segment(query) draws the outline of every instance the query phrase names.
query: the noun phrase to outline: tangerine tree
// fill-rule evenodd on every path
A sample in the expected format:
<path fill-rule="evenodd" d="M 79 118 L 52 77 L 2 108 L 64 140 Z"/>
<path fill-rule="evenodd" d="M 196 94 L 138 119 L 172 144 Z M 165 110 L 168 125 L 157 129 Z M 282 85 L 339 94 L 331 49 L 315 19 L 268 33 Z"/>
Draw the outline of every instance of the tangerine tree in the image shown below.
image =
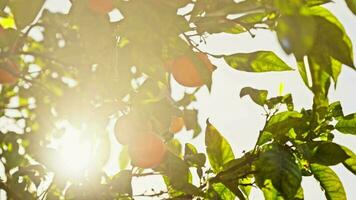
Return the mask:
<path fill-rule="evenodd" d="M 45 0 L 0 0 L 0 120 L 2 124 L 0 138 L 0 182 L 1 198 L 14 199 L 131 199 L 143 197 L 152 197 L 164 199 L 248 199 L 252 187 L 259 188 L 266 199 L 304 199 L 301 183 L 303 177 L 312 176 L 319 182 L 327 199 L 346 199 L 346 194 L 341 181 L 330 166 L 341 164 L 356 175 L 356 156 L 347 146 L 333 142 L 335 134 L 356 134 L 356 113 L 344 115 L 340 101 L 330 102 L 327 94 L 331 86 L 336 84 L 343 66 L 355 69 L 351 40 L 345 31 L 342 23 L 324 6 L 330 0 L 239 0 L 71 0 L 67 14 L 46 9 Z M 194 106 L 196 92 L 202 89 L 212 90 L 214 70 L 219 67 L 212 64 L 211 59 L 224 60 L 232 69 L 252 73 L 289 71 L 298 73 L 305 88 L 313 94 L 312 107 L 298 110 L 294 107 L 292 94 L 268 97 L 268 90 L 251 88 L 247 85 L 240 92 L 240 97 L 249 96 L 253 102 L 262 109 L 266 120 L 253 148 L 244 152 L 243 156 L 235 156 L 229 141 L 206 118 L 206 125 L 198 122 L 198 110 Z M 256 29 L 266 29 L 275 33 L 283 51 L 295 59 L 295 68 L 288 65 L 273 51 L 236 52 L 229 55 L 204 51 L 201 46 L 212 34 L 250 34 L 252 38 Z M 74 173 L 66 172 L 65 166 L 61 165 L 62 157 L 58 144 L 69 126 L 81 131 L 79 143 L 90 144 L 89 166 Z M 162 176 L 165 190 L 141 194 L 133 193 L 132 182 L 146 176 Z M 123 148 L 119 158 L 121 169 L 114 175 L 109 175 L 102 169 L 110 158 L 111 140 L 117 140 Z M 174 137 L 182 130 L 190 131 L 195 139 L 201 133 L 205 139 L 205 151 L 199 152 L 193 144 L 183 143 Z M 181 99 L 172 98 L 175 88 L 173 83 L 189 88 Z M 356 1 L 346 0 L 349 10 L 356 15 Z M 81 153 L 77 159 L 84 163 L 84 157 Z M 69 142 L 75 137 L 70 135 Z"/>

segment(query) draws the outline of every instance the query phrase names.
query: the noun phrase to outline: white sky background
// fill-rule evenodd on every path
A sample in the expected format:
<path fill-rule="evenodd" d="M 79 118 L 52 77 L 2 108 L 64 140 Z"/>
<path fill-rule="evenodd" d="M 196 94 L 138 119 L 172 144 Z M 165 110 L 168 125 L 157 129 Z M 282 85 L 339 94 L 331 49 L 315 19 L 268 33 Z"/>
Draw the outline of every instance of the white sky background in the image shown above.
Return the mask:
<path fill-rule="evenodd" d="M 254 104 L 249 98 L 239 99 L 239 91 L 244 87 L 249 86 L 260 89 L 268 89 L 270 97 L 278 95 L 279 84 L 283 82 L 285 86 L 284 93 L 292 93 L 296 109 L 306 108 L 310 108 L 312 104 L 312 94 L 304 85 L 297 71 L 290 72 L 270 73 L 264 73 L 258 74 L 252 73 L 240 72 L 230 68 L 222 60 L 216 59 L 211 60 L 218 68 L 213 74 L 213 82 L 211 95 L 205 87 L 197 93 L 198 101 L 194 106 L 200 110 L 199 117 L 203 129 L 205 125 L 205 120 L 209 117 L 211 123 L 215 125 L 220 132 L 226 137 L 231 144 L 236 156 L 242 155 L 242 151 L 252 149 L 257 138 L 259 130 L 263 128 L 264 122 L 263 110 L 259 106 Z M 294 60 L 291 56 L 287 56 L 280 47 L 274 33 L 266 30 L 254 31 L 256 38 L 251 38 L 249 34 L 232 35 L 226 34 L 212 35 L 208 37 L 206 46 L 201 45 L 201 49 L 210 53 L 229 54 L 240 52 L 248 52 L 260 50 L 270 50 L 276 52 L 282 59 L 296 69 L 296 64 Z M 345 66 L 344 66 L 338 82 L 338 86 L 335 92 L 332 88 L 329 96 L 331 102 L 338 100 L 342 102 L 343 109 L 345 114 L 356 112 L 355 88 L 356 86 L 356 72 Z M 348 9 L 344 1 L 337 1 L 337 3 L 329 3 L 326 7 L 332 11 L 344 25 L 347 32 L 351 39 L 355 47 L 356 45 L 356 18 Z M 356 177 L 341 165 L 338 165 L 333 168 L 339 176 L 344 185 L 349 200 L 356 199 L 356 190 L 355 192 Z M 303 186 L 306 200 L 317 199 L 326 199 L 320 188 L 319 184 L 311 177 L 303 177 Z M 204 140 L 204 133 L 197 138 L 193 142 L 190 138 L 191 134 L 187 133 L 181 133 L 176 136 L 184 143 L 189 142 L 195 144 L 200 151 L 205 151 Z M 335 142 L 345 145 L 356 152 L 356 137 L 351 135 L 345 135 L 336 133 Z M 113 149 L 111 159 L 107 167 L 108 173 L 113 173 L 118 170 L 118 153 L 120 148 L 115 140 L 112 144 Z M 47 0 L 47 7 L 54 11 L 66 11 L 70 5 L 68 0 Z M 133 186 L 135 190 L 139 193 L 149 186 L 161 183 L 159 179 L 147 179 L 141 181 Z M 185 89 L 173 82 L 174 86 L 174 96 L 179 97 Z M 251 200 L 258 199 L 262 199 L 261 192 L 257 191 L 251 194 Z M 354 57 L 356 57 L 356 49 L 354 48 Z"/>

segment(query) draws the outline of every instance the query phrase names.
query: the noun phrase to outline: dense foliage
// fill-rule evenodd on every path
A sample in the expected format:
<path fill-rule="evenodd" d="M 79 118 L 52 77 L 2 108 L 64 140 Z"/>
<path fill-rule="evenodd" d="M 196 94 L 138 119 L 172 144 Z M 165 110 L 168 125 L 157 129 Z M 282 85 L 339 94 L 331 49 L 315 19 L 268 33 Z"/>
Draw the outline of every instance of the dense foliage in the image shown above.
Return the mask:
<path fill-rule="evenodd" d="M 131 199 L 140 194 L 132 194 L 131 178 L 158 174 L 163 176 L 167 190 L 150 195 L 162 198 L 182 199 L 247 199 L 252 186 L 256 186 L 262 190 L 266 199 L 303 199 L 302 177 L 314 176 L 324 190 L 327 199 L 347 199 L 341 181 L 330 167 L 341 163 L 356 175 L 356 155 L 345 146 L 333 142 L 334 134 L 356 134 L 356 113 L 344 116 L 340 102 L 328 102 L 328 89 L 336 83 L 343 66 L 355 69 L 351 41 L 338 19 L 322 5 L 330 0 L 246 0 L 236 2 L 232 0 L 71 0 L 72 5 L 68 14 L 52 13 L 42 8 L 45 0 L 0 0 L 0 117 L 8 124 L 0 130 L 0 163 L 4 168 L 4 174 L 0 175 L 0 189 L 5 191 L 8 199 Z M 267 29 L 276 32 L 280 45 L 286 53 L 294 56 L 304 84 L 314 94 L 313 107 L 295 111 L 292 95 L 269 97 L 267 90 L 246 87 L 241 90 L 240 97 L 249 96 L 265 113 L 265 124 L 257 139 L 255 147 L 240 157 L 235 156 L 229 143 L 207 119 L 205 128 L 201 128 L 197 120 L 198 111 L 190 106 L 195 99 L 195 92 L 202 87 L 211 88 L 213 73 L 216 67 L 212 65 L 207 56 L 223 59 L 234 69 L 253 73 L 294 70 L 273 52 L 261 51 L 228 55 L 213 55 L 199 50 L 199 44 L 212 34 L 222 33 L 237 34 L 246 33 L 252 36 L 255 29 Z M 94 144 L 90 167 L 73 175 L 65 172 L 64 167 L 58 164 L 59 150 L 50 145 L 64 134 L 63 122 L 82 130 L 82 140 Z M 102 169 L 109 157 L 110 150 L 108 124 L 116 119 L 118 126 L 114 128 L 118 141 L 125 146 L 120 156 L 121 171 L 112 177 L 105 174 Z M 196 137 L 205 129 L 206 152 L 200 152 L 191 144 L 187 143 L 183 146 L 174 136 L 183 126 Z M 187 93 L 180 101 L 171 97 L 173 79 L 183 86 L 198 88 L 193 93 Z M 351 11 L 356 15 L 356 1 L 345 0 Z M 107 13 L 120 11 L 122 19 L 113 20 Z M 192 183 L 192 172 L 200 179 L 198 185 Z"/>

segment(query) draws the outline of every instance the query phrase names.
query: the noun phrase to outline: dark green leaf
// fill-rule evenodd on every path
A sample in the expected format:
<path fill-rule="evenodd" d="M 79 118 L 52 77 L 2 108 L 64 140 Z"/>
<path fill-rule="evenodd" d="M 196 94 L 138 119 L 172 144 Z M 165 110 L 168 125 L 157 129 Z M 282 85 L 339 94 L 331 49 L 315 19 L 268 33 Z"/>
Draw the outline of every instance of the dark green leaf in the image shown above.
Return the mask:
<path fill-rule="evenodd" d="M 205 154 L 201 153 L 198 153 L 196 149 L 192 144 L 188 143 L 185 144 L 185 149 L 184 160 L 188 162 L 191 166 L 199 167 L 203 167 L 204 166 L 206 161 L 206 157 Z"/>
<path fill-rule="evenodd" d="M 342 147 L 334 143 L 330 142 L 317 142 L 312 145 L 316 147 L 312 148 L 312 153 L 311 162 L 320 164 L 328 166 L 337 164 L 344 161 L 349 158 L 349 157 L 342 148 Z"/>
<path fill-rule="evenodd" d="M 243 96 L 249 95 L 252 100 L 257 104 L 263 106 L 265 103 L 267 98 L 268 92 L 267 90 L 260 90 L 249 87 L 245 87 L 241 89 L 240 94 L 240 98 L 245 97 Z"/>
<path fill-rule="evenodd" d="M 344 162 L 343 160 L 343 165 L 350 171 L 354 174 L 356 175 L 356 156 L 351 150 L 344 146 L 342 146 L 342 148 L 349 157 L 350 158 L 347 158 Z"/>
<path fill-rule="evenodd" d="M 307 0 L 306 2 L 308 7 L 309 6 L 316 6 L 324 4 L 331 2 L 333 1 L 331 0 Z"/>
<path fill-rule="evenodd" d="M 214 172 L 219 172 L 224 169 L 223 168 L 224 164 L 234 159 L 234 154 L 230 145 L 227 140 L 223 137 L 215 127 L 207 121 L 205 140 L 206 149 L 210 164 L 211 165 Z"/>
<path fill-rule="evenodd" d="M 9 4 L 11 10 L 14 15 L 15 22 L 18 29 L 22 29 L 34 21 L 34 20 L 39 13 L 39 12 L 43 5 L 45 1 L 46 0 L 32 0 L 31 3 L 27 3 L 29 2 L 25 0 L 11 0 Z"/>
<path fill-rule="evenodd" d="M 169 152 L 167 152 L 166 158 L 162 164 L 155 170 L 162 172 L 162 174 L 167 176 L 169 181 L 169 183 L 174 189 L 178 190 L 187 194 L 191 194 L 200 195 L 201 191 L 196 187 L 190 183 L 189 182 L 189 167 L 185 162 L 175 155 Z"/>
<path fill-rule="evenodd" d="M 131 170 L 123 170 L 121 171 L 113 177 L 111 185 L 116 189 L 114 190 L 122 194 L 127 194 L 132 195 L 132 188 L 131 184 L 132 176 Z"/>
<path fill-rule="evenodd" d="M 344 117 L 344 116 L 341 104 L 338 100 L 337 102 L 334 102 L 329 105 L 328 110 L 329 114 L 336 119 L 340 119 L 340 118 Z"/>
<path fill-rule="evenodd" d="M 246 200 L 246 198 L 240 189 L 237 183 L 235 182 L 223 182 L 224 185 L 232 192 L 241 200 Z"/>
<path fill-rule="evenodd" d="M 185 109 L 183 115 L 184 120 L 184 124 L 187 130 L 193 130 L 193 138 L 194 138 L 200 134 L 201 130 L 201 128 L 198 122 L 198 111 L 196 110 L 191 110 Z"/>
<path fill-rule="evenodd" d="M 293 111 L 294 109 L 293 99 L 291 94 L 286 94 L 288 95 L 282 96 L 272 97 L 266 101 L 266 105 L 267 105 L 269 109 L 273 109 L 276 105 L 281 104 L 286 104 L 287 108 L 289 111 Z"/>
<path fill-rule="evenodd" d="M 290 153 L 278 146 L 274 146 L 273 148 L 261 154 L 259 159 L 257 160 L 256 167 L 257 172 L 256 177 L 256 181 L 260 188 L 264 186 L 266 180 L 271 180 L 273 186 L 281 195 L 287 199 L 290 199 L 296 195 L 300 187 L 302 176 L 301 172 L 293 157 Z"/>
<path fill-rule="evenodd" d="M 246 53 L 239 53 L 227 56 L 224 57 L 225 61 L 233 68 L 237 70 L 249 72 L 260 72 L 283 71 L 288 71 L 293 69 L 290 67 L 273 52 L 269 51 L 256 51 L 258 52 Z"/>
<path fill-rule="evenodd" d="M 350 114 L 339 120 L 337 124 L 336 123 L 335 128 L 339 131 L 343 133 L 356 135 L 356 114 L 354 113 L 352 114 Z"/>
<path fill-rule="evenodd" d="M 315 179 L 319 181 L 321 186 L 324 190 L 326 198 L 329 200 L 346 200 L 346 194 L 342 184 L 340 180 L 334 171 L 330 168 L 329 167 L 317 164 L 311 164 L 310 167 L 311 170 L 314 175 Z"/>
<path fill-rule="evenodd" d="M 356 1 L 354 0 L 346 0 L 346 3 L 347 5 L 354 15 L 356 15 Z"/>

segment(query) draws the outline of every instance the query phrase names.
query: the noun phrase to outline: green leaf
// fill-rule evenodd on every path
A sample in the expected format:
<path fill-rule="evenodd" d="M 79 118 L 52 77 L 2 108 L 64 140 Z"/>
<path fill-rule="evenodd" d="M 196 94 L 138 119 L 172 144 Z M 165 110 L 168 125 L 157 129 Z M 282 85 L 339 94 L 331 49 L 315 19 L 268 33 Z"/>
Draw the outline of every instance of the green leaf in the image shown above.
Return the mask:
<path fill-rule="evenodd" d="M 16 25 L 18 29 L 22 29 L 34 21 L 34 20 L 39 13 L 39 12 L 43 5 L 45 1 L 46 0 L 31 0 L 31 4 L 30 2 L 29 4 L 27 0 L 11 0 L 9 3 L 11 10 L 14 15 Z"/>
<path fill-rule="evenodd" d="M 331 0 L 307 0 L 306 2 L 307 6 L 316 6 L 324 4 L 331 2 L 333 1 Z"/>
<path fill-rule="evenodd" d="M 315 22 L 311 16 L 304 16 L 299 14 L 297 15 L 294 14 L 290 15 L 284 15 L 278 19 L 278 24 L 276 30 L 279 42 L 286 53 L 289 54 L 293 53 L 299 60 L 310 51 L 313 46 L 316 34 L 316 26 Z"/>
<path fill-rule="evenodd" d="M 122 194 L 129 194 L 131 197 L 132 193 L 132 188 L 131 184 L 132 176 L 131 170 L 123 170 L 116 174 L 111 181 L 112 187 L 116 189 L 114 190 Z"/>
<path fill-rule="evenodd" d="M 235 182 L 223 182 L 224 185 L 232 192 L 241 200 L 246 200 L 246 198 L 243 193 L 240 189 L 237 183 Z"/>
<path fill-rule="evenodd" d="M 344 64 L 352 68 L 355 68 L 353 61 L 352 48 L 351 44 L 344 30 L 338 26 L 337 22 L 333 22 L 323 17 L 315 16 L 314 19 L 318 25 L 317 24 L 318 30 L 317 34 L 318 40 L 315 41 L 314 50 L 318 54 L 322 50 L 324 55 L 329 55 Z M 333 38 L 332 40 L 329 38 Z"/>
<path fill-rule="evenodd" d="M 267 90 L 260 90 L 249 87 L 245 87 L 241 89 L 240 94 L 240 98 L 245 97 L 243 96 L 249 95 L 252 100 L 257 104 L 261 106 L 263 106 L 265 103 L 267 98 L 268 92 Z"/>
<path fill-rule="evenodd" d="M 303 59 L 298 59 L 297 62 L 298 67 L 298 71 L 305 85 L 309 88 L 310 88 L 310 84 L 308 79 L 306 66 Z"/>
<path fill-rule="evenodd" d="M 184 124 L 187 130 L 193 130 L 193 139 L 201 133 L 201 128 L 198 122 L 198 112 L 197 110 L 193 110 L 185 109 L 183 112 Z"/>
<path fill-rule="evenodd" d="M 169 181 L 169 185 L 173 187 L 174 189 L 178 190 L 187 194 L 201 195 L 201 191 L 195 186 L 190 183 L 189 182 L 189 166 L 181 159 L 172 153 L 171 152 L 167 152 L 166 158 L 163 163 L 161 163 L 160 167 L 156 169 L 156 170 L 160 172 L 164 175 L 168 177 Z"/>
<path fill-rule="evenodd" d="M 348 7 L 352 12 L 355 16 L 356 14 L 356 0 L 345 0 Z"/>
<path fill-rule="evenodd" d="M 218 184 L 213 184 L 213 186 L 212 186 L 214 190 L 218 196 L 217 198 L 212 198 L 215 199 L 222 199 L 220 200 L 229 199 L 235 199 L 235 194 L 231 191 L 224 185 L 221 183 L 216 183 Z"/>
<path fill-rule="evenodd" d="M 303 115 L 301 113 L 294 111 L 286 111 L 277 114 L 271 117 L 266 126 L 264 130 L 265 131 L 269 132 L 275 135 L 280 135 L 282 136 L 286 134 L 289 130 L 293 128 L 297 133 L 299 129 L 303 130 L 306 126 L 306 121 L 302 119 Z"/>
<path fill-rule="evenodd" d="M 121 170 L 126 168 L 128 165 L 130 161 L 130 157 L 128 152 L 128 148 L 127 146 L 123 146 L 120 152 L 119 159 L 119 166 Z"/>
<path fill-rule="evenodd" d="M 350 158 L 347 158 L 344 162 L 343 160 L 343 165 L 350 171 L 354 174 L 356 175 L 356 156 L 351 150 L 344 146 L 342 146 L 342 148 L 349 157 Z"/>
<path fill-rule="evenodd" d="M 300 186 L 302 178 L 301 172 L 293 157 L 290 153 L 278 146 L 273 146 L 272 149 L 268 150 L 260 155 L 259 159 L 257 160 L 256 167 L 257 174 L 256 175 L 256 181 L 260 188 L 264 186 L 266 180 L 271 180 L 273 186 L 281 195 L 287 199 L 290 199 L 296 195 Z"/>
<path fill-rule="evenodd" d="M 271 180 L 266 180 L 263 187 L 262 186 L 262 191 L 264 196 L 266 200 L 284 200 L 284 199 L 281 195 L 273 186 Z"/>
<path fill-rule="evenodd" d="M 336 101 L 336 102 L 331 103 L 328 108 L 328 112 L 330 115 L 332 117 L 336 119 L 342 119 L 340 118 L 344 117 L 343 111 L 340 101 Z"/>
<path fill-rule="evenodd" d="M 239 53 L 227 56 L 224 57 L 224 58 L 228 65 L 237 70 L 249 72 L 262 72 L 281 71 L 285 71 L 294 70 L 289 66 L 282 60 L 273 52 L 269 51 L 255 51 L 257 52 L 247 53 Z"/>
<path fill-rule="evenodd" d="M 330 168 L 329 167 L 317 164 L 311 164 L 310 167 L 311 170 L 314 175 L 315 179 L 319 181 L 321 186 L 324 190 L 325 195 L 328 200 L 346 200 L 346 194 L 343 186 L 342 183 L 334 171 Z"/>
<path fill-rule="evenodd" d="M 354 114 L 350 114 L 339 120 L 337 124 L 335 126 L 336 129 L 342 133 L 351 134 L 356 135 L 356 113 L 352 113 Z"/>
<path fill-rule="evenodd" d="M 212 168 L 216 173 L 221 171 L 223 168 L 224 164 L 234 159 L 234 154 L 230 145 L 227 140 L 223 137 L 215 127 L 207 121 L 207 124 L 205 136 L 205 141 L 206 149 L 210 164 L 211 164 Z"/>
<path fill-rule="evenodd" d="M 196 149 L 192 144 L 188 143 L 186 143 L 185 146 L 184 160 L 188 162 L 191 166 L 202 167 L 205 165 L 206 159 L 205 154 L 201 153 L 198 153 Z"/>
<path fill-rule="evenodd" d="M 271 109 L 275 108 L 276 105 L 281 104 L 286 104 L 288 111 L 292 111 L 294 110 L 294 106 L 293 99 L 291 94 L 286 94 L 288 95 L 282 96 L 273 97 L 267 100 L 265 104 L 267 105 L 269 109 Z"/>
<path fill-rule="evenodd" d="M 311 158 L 311 162 L 320 164 L 328 166 L 337 164 L 344 161 L 349 158 L 349 157 L 342 148 L 342 147 L 334 143 L 330 142 L 316 142 L 311 145 L 315 146 L 312 150 L 313 154 Z"/>

